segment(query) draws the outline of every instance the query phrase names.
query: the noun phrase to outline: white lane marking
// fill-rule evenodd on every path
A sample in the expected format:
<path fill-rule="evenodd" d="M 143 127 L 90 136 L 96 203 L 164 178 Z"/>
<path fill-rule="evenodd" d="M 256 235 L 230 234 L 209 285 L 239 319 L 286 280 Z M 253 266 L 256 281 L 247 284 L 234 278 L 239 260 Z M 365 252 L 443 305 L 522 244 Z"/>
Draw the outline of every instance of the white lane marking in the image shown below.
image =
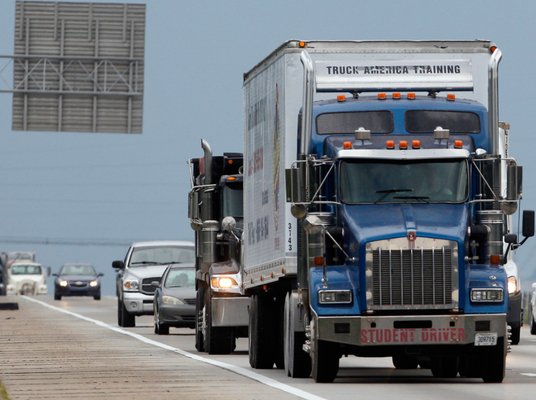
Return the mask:
<path fill-rule="evenodd" d="M 536 377 L 536 373 L 519 373 L 522 375 L 530 377 Z"/>
<path fill-rule="evenodd" d="M 32 302 L 40 304 L 55 311 L 61 312 L 86 321 L 118 333 L 129 336 L 147 344 L 180 354 L 186 357 L 222 368 L 254 380 L 266 385 L 288 393 L 299 397 L 306 400 L 326 400 L 326 399 L 277 381 L 246 369 L 223 362 L 206 358 L 159 342 L 145 337 L 139 334 L 127 331 L 115 326 L 63 309 L 57 307 L 31 297 L 25 296 L 21 297 Z"/>

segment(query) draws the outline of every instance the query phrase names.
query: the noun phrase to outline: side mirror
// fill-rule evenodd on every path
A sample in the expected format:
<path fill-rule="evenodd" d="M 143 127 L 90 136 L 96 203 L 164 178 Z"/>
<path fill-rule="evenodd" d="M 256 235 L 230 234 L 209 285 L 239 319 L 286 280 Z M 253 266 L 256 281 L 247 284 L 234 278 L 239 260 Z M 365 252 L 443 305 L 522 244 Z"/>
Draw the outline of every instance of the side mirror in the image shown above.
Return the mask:
<path fill-rule="evenodd" d="M 532 283 L 532 289 L 535 290 L 536 290 L 536 282 Z"/>
<path fill-rule="evenodd" d="M 50 267 L 46 267 L 47 271 L 47 276 L 51 276 L 51 267 L 49 266 Z"/>
<path fill-rule="evenodd" d="M 236 225 L 236 220 L 232 216 L 228 216 L 224 218 L 223 218 L 221 227 L 223 231 L 232 233 Z"/>
<path fill-rule="evenodd" d="M 117 269 L 123 269 L 125 268 L 124 261 L 120 260 L 116 260 L 112 262 L 112 268 Z"/>
<path fill-rule="evenodd" d="M 517 242 L 517 235 L 515 234 L 506 234 L 504 237 L 505 242 L 508 244 L 516 244 Z"/>
<path fill-rule="evenodd" d="M 99 273 L 98 272 L 97 277 L 101 277 L 104 276 L 104 273 Z"/>
<path fill-rule="evenodd" d="M 60 275 L 57 273 L 53 273 L 52 276 L 57 277 Z"/>
<path fill-rule="evenodd" d="M 523 213 L 523 218 L 522 233 L 525 238 L 526 238 L 534 236 L 535 231 L 534 233 L 535 227 L 534 229 L 535 221 L 535 214 L 534 210 L 524 210 Z"/>

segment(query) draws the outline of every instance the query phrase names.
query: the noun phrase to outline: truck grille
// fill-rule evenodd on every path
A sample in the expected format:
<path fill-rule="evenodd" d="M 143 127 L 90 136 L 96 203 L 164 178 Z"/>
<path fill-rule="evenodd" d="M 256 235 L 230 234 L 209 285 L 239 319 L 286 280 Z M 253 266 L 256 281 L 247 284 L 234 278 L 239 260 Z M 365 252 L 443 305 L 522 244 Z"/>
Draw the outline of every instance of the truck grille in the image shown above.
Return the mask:
<path fill-rule="evenodd" d="M 151 295 L 153 295 L 156 289 L 152 284 L 153 281 L 157 281 L 160 282 L 161 278 L 162 277 L 154 277 L 152 278 L 146 278 L 142 280 L 142 282 L 140 292 L 144 294 Z"/>
<path fill-rule="evenodd" d="M 411 242 L 404 238 L 385 240 L 367 244 L 367 307 L 372 310 L 437 309 L 449 309 L 457 307 L 458 300 L 457 295 L 458 282 L 457 251 L 456 242 L 435 239 L 417 238 L 415 242 Z"/>

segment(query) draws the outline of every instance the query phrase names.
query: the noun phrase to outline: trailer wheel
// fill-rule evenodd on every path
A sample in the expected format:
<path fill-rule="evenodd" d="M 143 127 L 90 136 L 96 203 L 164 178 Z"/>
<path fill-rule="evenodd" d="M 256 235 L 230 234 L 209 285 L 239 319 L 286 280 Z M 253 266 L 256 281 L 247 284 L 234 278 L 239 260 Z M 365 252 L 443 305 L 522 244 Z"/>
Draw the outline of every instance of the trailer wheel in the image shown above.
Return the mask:
<path fill-rule="evenodd" d="M 295 320 L 294 315 L 297 311 L 293 305 L 292 297 L 294 293 L 290 292 L 285 298 L 283 321 L 284 341 L 284 358 L 285 370 L 288 376 L 295 378 L 306 378 L 310 376 L 311 370 L 311 359 L 309 355 L 303 351 L 303 345 L 305 342 L 305 332 L 295 332 L 296 327 L 294 325 Z"/>
<path fill-rule="evenodd" d="M 248 337 L 249 347 L 249 362 L 251 367 L 257 369 L 270 369 L 273 367 L 275 360 L 274 350 L 275 346 L 275 333 L 277 332 L 274 328 L 273 320 L 274 312 L 274 307 L 270 298 L 262 295 L 254 294 L 251 299 L 249 314 L 249 333 Z"/>
<path fill-rule="evenodd" d="M 481 361 L 483 366 L 482 371 L 482 378 L 485 383 L 500 383 L 503 381 L 505 374 L 506 347 L 504 338 L 499 338 L 496 346 L 487 350 L 486 352 L 482 354 Z"/>
<path fill-rule="evenodd" d="M 318 339 L 315 330 L 313 319 L 311 322 L 311 339 L 312 376 L 316 383 L 328 383 L 333 382 L 337 375 L 339 368 L 340 352 L 337 344 L 332 342 L 323 341 Z"/>
<path fill-rule="evenodd" d="M 205 291 L 204 302 L 204 329 L 203 333 L 204 341 L 204 349 L 209 354 L 229 354 L 233 352 L 235 348 L 235 341 L 234 332 L 232 327 L 212 327 L 211 290 L 207 287 Z"/>

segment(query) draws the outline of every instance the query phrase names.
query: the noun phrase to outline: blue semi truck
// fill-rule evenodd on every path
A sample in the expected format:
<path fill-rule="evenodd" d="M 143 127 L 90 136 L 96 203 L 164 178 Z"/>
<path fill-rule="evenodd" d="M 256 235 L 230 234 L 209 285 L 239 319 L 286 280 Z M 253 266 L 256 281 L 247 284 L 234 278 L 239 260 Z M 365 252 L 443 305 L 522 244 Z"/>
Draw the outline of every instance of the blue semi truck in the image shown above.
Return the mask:
<path fill-rule="evenodd" d="M 464 41 L 287 41 L 244 75 L 245 109 L 243 259 L 241 266 L 243 294 L 249 296 L 249 361 L 252 368 L 283 368 L 290 377 L 313 377 L 316 382 L 331 382 L 336 378 L 341 356 L 391 357 L 396 368 L 429 368 L 435 377 L 480 377 L 486 382 L 503 382 L 508 341 L 506 316 L 508 307 L 507 278 L 504 267 L 516 248 L 534 233 L 534 211 L 523 211 L 522 239 L 512 224 L 522 192 L 522 170 L 508 151 L 509 126 L 499 121 L 498 72 L 501 51 L 489 40 Z"/>

